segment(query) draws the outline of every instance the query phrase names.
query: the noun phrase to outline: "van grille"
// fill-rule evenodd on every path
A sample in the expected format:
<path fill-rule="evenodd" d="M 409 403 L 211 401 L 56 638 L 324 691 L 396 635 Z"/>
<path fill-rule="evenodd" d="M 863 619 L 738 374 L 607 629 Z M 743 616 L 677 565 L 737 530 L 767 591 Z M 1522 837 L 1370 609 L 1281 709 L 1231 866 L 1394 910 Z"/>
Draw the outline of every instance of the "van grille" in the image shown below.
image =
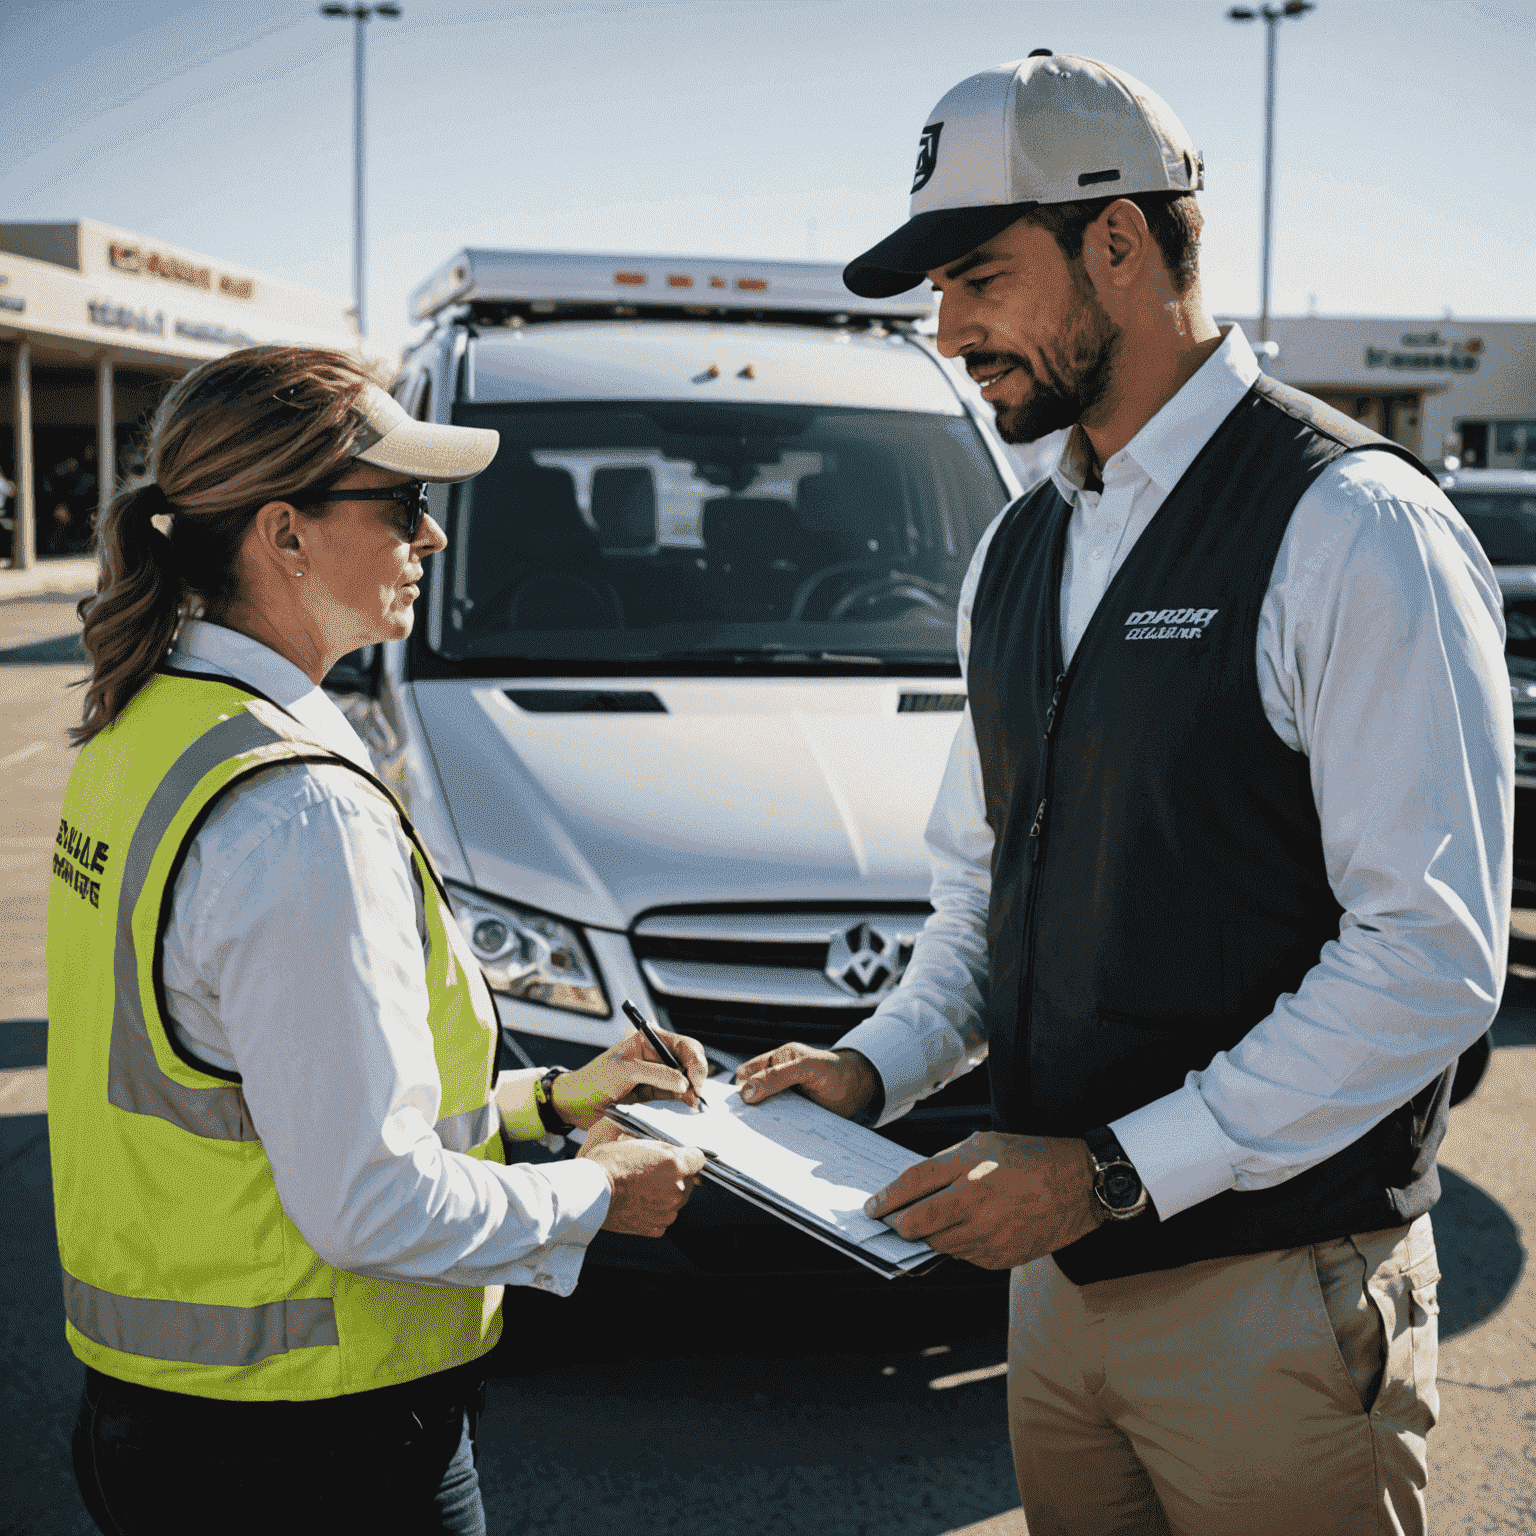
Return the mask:
<path fill-rule="evenodd" d="M 840 988 L 824 974 L 833 937 L 867 923 L 908 953 L 929 909 L 915 906 L 893 910 L 663 911 L 644 916 L 630 933 L 633 950 L 655 1003 L 667 1013 L 672 1029 L 696 1038 L 717 1063 L 728 1067 L 794 1039 L 826 1049 L 873 1012 L 880 996 L 858 997 Z M 974 1114 L 987 1098 L 986 1072 L 974 1070 L 911 1112 L 920 1120 Z"/>

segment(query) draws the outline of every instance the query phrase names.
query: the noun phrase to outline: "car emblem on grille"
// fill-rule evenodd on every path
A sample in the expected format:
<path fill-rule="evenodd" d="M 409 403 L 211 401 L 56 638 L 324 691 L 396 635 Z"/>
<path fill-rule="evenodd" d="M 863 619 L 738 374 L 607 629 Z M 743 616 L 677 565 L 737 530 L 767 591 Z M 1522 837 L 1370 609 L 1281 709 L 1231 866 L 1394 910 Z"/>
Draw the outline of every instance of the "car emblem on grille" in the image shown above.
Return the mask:
<path fill-rule="evenodd" d="M 880 931 L 866 921 L 832 935 L 824 974 L 841 990 L 855 997 L 875 999 L 890 991 L 899 981 L 911 956 L 912 944 Z"/>

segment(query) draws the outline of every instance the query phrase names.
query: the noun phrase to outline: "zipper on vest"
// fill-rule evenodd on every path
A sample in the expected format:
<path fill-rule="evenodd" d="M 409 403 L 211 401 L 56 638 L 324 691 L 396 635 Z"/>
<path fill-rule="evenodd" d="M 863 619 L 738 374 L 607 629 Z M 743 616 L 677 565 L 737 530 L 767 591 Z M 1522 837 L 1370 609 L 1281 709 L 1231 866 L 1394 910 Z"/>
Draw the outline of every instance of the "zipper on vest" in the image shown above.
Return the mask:
<path fill-rule="evenodd" d="M 1040 846 L 1040 839 L 1048 800 L 1042 799 L 1037 809 L 1035 818 L 1028 832 L 1031 864 L 1038 862 Z"/>
<path fill-rule="evenodd" d="M 1058 673 L 1051 696 L 1051 710 L 1046 716 L 1046 732 L 1043 739 L 1046 744 L 1046 769 L 1040 777 L 1040 785 L 1045 794 L 1035 808 L 1035 818 L 1029 827 L 1029 863 L 1036 866 L 1040 861 L 1040 836 L 1046 825 L 1046 807 L 1051 799 L 1051 760 L 1055 753 L 1055 743 L 1050 739 L 1055 730 L 1055 718 L 1061 707 L 1061 691 L 1066 685 L 1066 673 Z M 1035 882 L 1032 876 L 1029 882 L 1029 902 L 1025 917 L 1025 931 L 1029 932 L 1029 916 L 1034 912 L 1035 898 Z"/>
<path fill-rule="evenodd" d="M 1049 743 L 1052 737 L 1063 688 L 1067 674 L 1063 672 L 1056 677 L 1052 699 L 1046 722 L 1043 739 Z"/>
<path fill-rule="evenodd" d="M 1028 833 L 1028 842 L 1031 871 L 1024 923 L 1025 957 L 1025 978 L 1027 983 L 1033 972 L 1034 914 L 1038 881 L 1036 870 L 1042 854 L 1044 829 L 1052 785 L 1054 750 L 1054 730 L 1059 714 L 1068 674 L 1064 670 L 1055 678 L 1052 698 L 1043 735 L 1045 757 L 1041 781 L 1043 793 Z"/>

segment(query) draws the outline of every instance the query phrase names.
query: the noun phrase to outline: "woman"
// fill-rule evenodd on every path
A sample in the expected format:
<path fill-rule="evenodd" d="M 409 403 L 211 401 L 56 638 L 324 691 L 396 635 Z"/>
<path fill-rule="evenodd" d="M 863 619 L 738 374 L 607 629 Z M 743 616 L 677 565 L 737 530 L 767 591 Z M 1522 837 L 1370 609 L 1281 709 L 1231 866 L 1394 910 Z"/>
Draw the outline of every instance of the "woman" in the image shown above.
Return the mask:
<path fill-rule="evenodd" d="M 93 666 L 55 853 L 48 935 L 50 1128 L 68 1340 L 88 1369 L 73 1449 L 82 1495 L 103 1532 L 242 1530 L 484 1531 L 472 1443 L 486 1353 L 499 1337 L 501 1287 L 520 1283 L 568 1294 L 597 1229 L 660 1236 L 695 1185 L 703 1154 L 595 1131 L 574 1162 L 506 1166 L 501 1141 L 599 1125 L 606 1105 L 630 1097 L 695 1096 L 707 1070 L 696 1042 L 669 1035 L 692 1081 L 652 1058 L 638 1033 L 571 1074 L 492 1073 L 498 1032 L 492 1003 L 426 853 L 320 681 L 346 651 L 409 635 L 424 560 L 447 542 L 425 508 L 425 481 L 459 482 L 484 469 L 498 446 L 495 432 L 414 422 L 346 356 L 309 349 L 251 348 L 198 368 L 172 388 L 153 423 L 146 482 L 117 495 L 99 532 L 100 589 L 80 607 Z"/>

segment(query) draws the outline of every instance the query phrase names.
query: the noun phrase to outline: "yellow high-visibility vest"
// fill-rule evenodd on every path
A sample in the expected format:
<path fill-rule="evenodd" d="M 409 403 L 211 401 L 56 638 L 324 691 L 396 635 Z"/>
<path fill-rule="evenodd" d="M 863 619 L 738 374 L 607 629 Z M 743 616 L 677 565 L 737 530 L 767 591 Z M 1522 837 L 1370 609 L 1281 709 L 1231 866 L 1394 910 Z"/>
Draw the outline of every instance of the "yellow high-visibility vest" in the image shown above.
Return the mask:
<path fill-rule="evenodd" d="M 411 1380 L 479 1358 L 499 1338 L 501 1287 L 430 1286 L 351 1275 L 320 1258 L 286 1214 L 237 1076 L 192 1059 L 168 1028 L 161 964 L 175 881 L 192 840 L 221 795 L 253 774 L 287 762 L 340 763 L 389 801 L 413 844 L 435 1055 L 443 1093 L 436 1131 L 448 1150 L 496 1162 L 504 1161 L 492 1088 L 497 1026 L 489 991 L 449 909 L 445 890 L 410 823 L 383 786 L 307 735 L 293 717 L 234 682 L 162 672 L 143 688 L 114 724 L 83 746 L 68 785 L 53 854 L 47 945 L 49 1130 L 68 1342 L 81 1361 L 121 1380 L 198 1396 L 250 1401 L 323 1399 Z"/>

